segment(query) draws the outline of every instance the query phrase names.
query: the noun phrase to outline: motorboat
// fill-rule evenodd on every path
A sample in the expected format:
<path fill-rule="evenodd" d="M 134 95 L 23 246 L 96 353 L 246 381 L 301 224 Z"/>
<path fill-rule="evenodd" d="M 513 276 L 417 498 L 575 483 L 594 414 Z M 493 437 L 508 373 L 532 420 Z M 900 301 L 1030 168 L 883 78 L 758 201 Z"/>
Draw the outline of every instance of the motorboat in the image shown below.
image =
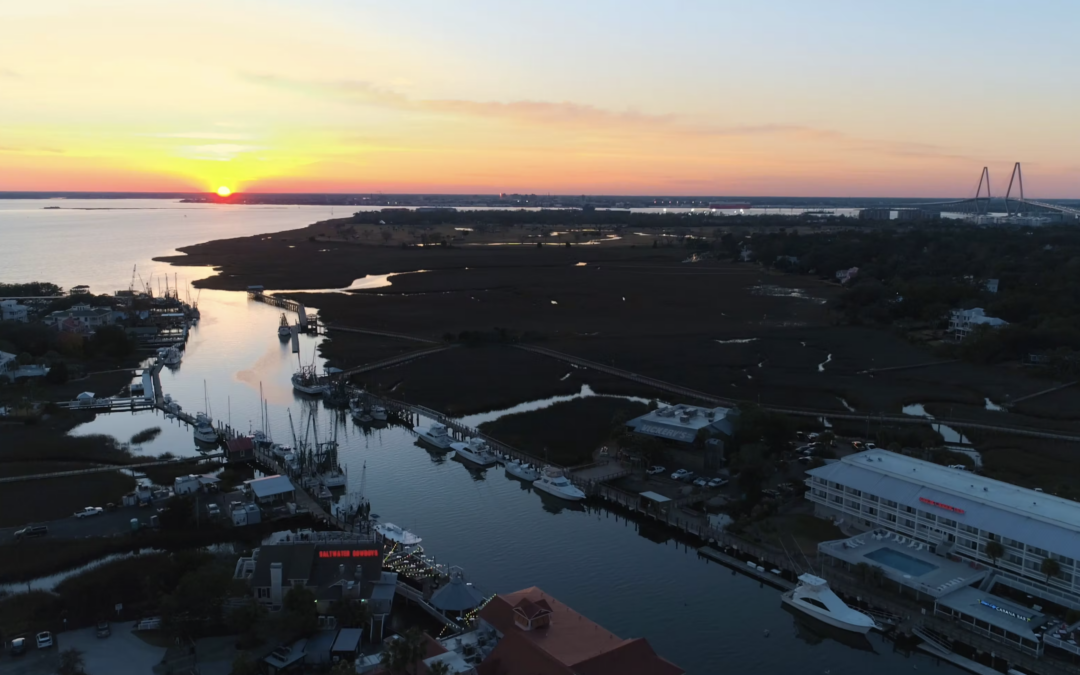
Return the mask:
<path fill-rule="evenodd" d="M 167 347 L 158 350 L 158 357 L 161 364 L 167 367 L 174 367 L 180 365 L 182 358 L 182 354 L 180 350 L 175 347 Z"/>
<path fill-rule="evenodd" d="M 405 546 L 411 546 L 419 544 L 423 539 L 408 530 L 404 530 L 392 523 L 381 523 L 374 526 L 375 531 L 379 534 L 386 540 Z"/>
<path fill-rule="evenodd" d="M 210 443 L 218 443 L 218 434 L 212 425 L 210 418 L 204 413 L 199 412 L 196 417 L 194 432 L 194 438 L 197 442 Z"/>
<path fill-rule="evenodd" d="M 584 492 L 572 484 L 565 476 L 561 470 L 548 466 L 543 471 L 538 479 L 533 482 L 533 487 L 557 497 L 571 501 L 582 501 L 586 496 Z"/>
<path fill-rule="evenodd" d="M 449 434 L 445 425 L 435 422 L 428 426 L 416 426 L 415 430 L 421 440 L 440 449 L 446 449 L 451 447 L 452 443 L 452 439 Z"/>
<path fill-rule="evenodd" d="M 506 473 L 514 477 L 527 482 L 535 481 L 540 478 L 540 472 L 530 465 L 523 463 L 516 459 L 508 460 L 505 464 L 505 469 Z"/>
<path fill-rule="evenodd" d="M 483 439 L 474 437 L 465 442 L 460 442 L 452 443 L 450 447 L 455 450 L 456 456 L 471 462 L 482 467 L 490 466 L 497 463 L 498 458 Z"/>
<path fill-rule="evenodd" d="M 370 414 L 371 418 L 377 421 L 387 421 L 387 411 L 385 407 L 378 405 L 376 405 L 370 408 Z"/>
<path fill-rule="evenodd" d="M 329 386 L 325 379 L 318 376 L 314 366 L 302 366 L 292 377 L 292 384 L 294 389 L 302 393 L 318 396 L 324 395 L 329 392 Z"/>
<path fill-rule="evenodd" d="M 799 576 L 799 585 L 793 590 L 782 594 L 782 602 L 810 616 L 831 626 L 856 633 L 865 634 L 878 626 L 870 616 L 849 607 L 830 589 L 826 580 L 809 573 L 805 573 Z"/>
<path fill-rule="evenodd" d="M 292 329 L 288 321 L 286 314 L 282 312 L 278 332 L 279 339 L 286 340 L 292 336 Z"/>

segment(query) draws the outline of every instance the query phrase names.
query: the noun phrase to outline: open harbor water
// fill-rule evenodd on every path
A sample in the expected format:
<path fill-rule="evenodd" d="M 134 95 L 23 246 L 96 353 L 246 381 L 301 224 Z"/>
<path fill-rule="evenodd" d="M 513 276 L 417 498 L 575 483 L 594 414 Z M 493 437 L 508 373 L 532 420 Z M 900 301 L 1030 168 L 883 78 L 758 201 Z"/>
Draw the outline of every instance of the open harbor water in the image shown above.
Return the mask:
<path fill-rule="evenodd" d="M 537 585 L 622 637 L 647 637 L 657 651 L 695 675 L 734 673 L 780 675 L 795 673 L 899 675 L 917 669 L 945 673 L 962 672 L 923 655 L 902 657 L 876 635 L 865 642 L 829 639 L 820 627 L 809 627 L 781 607 L 779 592 L 703 558 L 660 527 L 625 520 L 601 508 L 572 504 L 535 492 L 497 467 L 476 471 L 419 447 L 412 432 L 402 427 L 365 430 L 348 418 L 314 405 L 319 437 L 326 440 L 337 428 L 341 461 L 348 469 L 350 491 L 363 490 L 383 522 L 392 522 L 422 535 L 426 551 L 440 562 L 464 567 L 467 577 L 485 592 L 506 592 Z M 72 202 L 0 201 L 0 236 L 6 250 L 0 281 L 53 281 L 66 287 L 86 283 L 97 294 L 128 287 L 133 263 L 144 273 L 176 271 L 182 283 L 214 273 L 205 269 L 171 268 L 149 261 L 182 246 L 214 239 L 293 229 L 330 215 L 329 208 L 190 205 L 164 201 L 88 200 L 92 208 L 115 207 L 125 210 L 41 210 L 46 205 L 73 206 Z M 162 388 L 190 412 L 204 409 L 204 388 L 213 416 L 242 429 L 260 425 L 259 386 L 268 402 L 271 432 L 277 441 L 291 443 L 289 411 L 298 436 L 305 435 L 312 405 L 291 390 L 290 378 L 298 359 L 276 333 L 280 310 L 251 300 L 240 292 L 202 291 L 199 301 L 202 319 L 192 333 L 180 368 L 162 371 Z M 164 432 L 135 451 L 151 454 L 195 455 L 191 429 L 156 412 L 103 414 L 72 433 L 105 433 L 127 443 L 136 432 L 158 425 Z M 309 364 L 320 337 L 302 336 L 301 357 Z"/>

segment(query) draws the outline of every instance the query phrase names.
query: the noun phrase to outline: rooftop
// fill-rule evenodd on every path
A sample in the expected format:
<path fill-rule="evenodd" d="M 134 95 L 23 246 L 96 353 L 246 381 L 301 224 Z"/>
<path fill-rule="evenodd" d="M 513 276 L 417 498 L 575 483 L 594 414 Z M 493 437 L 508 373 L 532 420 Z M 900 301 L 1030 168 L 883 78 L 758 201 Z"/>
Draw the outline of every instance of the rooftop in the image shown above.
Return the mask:
<path fill-rule="evenodd" d="M 965 587 L 937 600 L 937 605 L 953 609 L 1029 640 L 1038 640 L 1033 630 L 1045 623 L 1046 617 L 1034 610 L 972 587 Z"/>
<path fill-rule="evenodd" d="M 251 480 L 245 482 L 258 498 L 264 498 L 295 491 L 291 482 L 287 477 L 279 475 L 275 475 Z"/>
<path fill-rule="evenodd" d="M 282 563 L 282 587 L 291 586 L 290 579 L 298 579 L 306 581 L 310 578 L 315 549 L 315 544 L 299 544 L 283 546 L 264 546 L 259 549 L 255 567 L 255 571 L 250 583 L 254 587 L 271 587 L 270 573 L 271 563 Z"/>
<path fill-rule="evenodd" d="M 683 442 L 693 442 L 699 430 L 706 428 L 714 431 L 730 435 L 735 431 L 729 418 L 733 411 L 727 408 L 704 408 L 679 404 L 680 405 L 661 407 L 631 420 L 626 424 L 637 432 Z"/>
<path fill-rule="evenodd" d="M 955 520 L 961 523 L 1075 558 L 1080 557 L 1080 537 L 1068 536 L 1063 531 L 1080 534 L 1080 503 L 981 476 L 959 469 L 954 469 L 880 449 L 875 449 L 851 455 L 807 472 L 812 476 L 839 483 L 861 491 Z"/>
<path fill-rule="evenodd" d="M 499 643 L 479 669 L 481 675 L 497 672 L 516 673 L 596 675 L 615 673 L 622 675 L 682 675 L 684 671 L 656 654 L 644 639 L 623 640 L 536 587 L 514 593 L 496 596 L 480 611 L 480 617 L 502 635 Z M 550 611 L 550 622 L 542 627 L 525 630 L 518 627 L 514 617 L 515 609 L 520 607 L 528 612 L 538 607 Z"/>

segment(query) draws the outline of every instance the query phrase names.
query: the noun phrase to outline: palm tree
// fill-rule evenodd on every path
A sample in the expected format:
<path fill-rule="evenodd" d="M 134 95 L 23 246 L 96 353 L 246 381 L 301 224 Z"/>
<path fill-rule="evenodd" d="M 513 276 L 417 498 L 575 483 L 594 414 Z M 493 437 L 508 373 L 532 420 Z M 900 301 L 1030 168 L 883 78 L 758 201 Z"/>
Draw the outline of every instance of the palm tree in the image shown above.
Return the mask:
<path fill-rule="evenodd" d="M 405 659 L 403 666 L 412 666 L 414 675 L 417 673 L 417 663 L 425 658 L 426 654 L 426 644 L 424 640 L 424 635 L 421 629 L 417 627 L 413 627 L 406 631 L 399 642 L 403 643 L 402 651 Z"/>
<path fill-rule="evenodd" d="M 1001 543 L 995 540 L 990 540 L 985 547 L 985 552 L 992 560 L 995 566 L 996 566 L 998 559 L 1002 557 L 1005 553 L 1004 548 Z"/>
<path fill-rule="evenodd" d="M 1047 583 L 1049 583 L 1050 578 L 1060 575 L 1061 570 L 1060 565 L 1057 560 L 1047 557 L 1043 559 L 1040 568 L 1041 572 L 1045 574 Z"/>
<path fill-rule="evenodd" d="M 450 675 L 451 671 L 449 665 L 442 661 L 436 661 L 427 666 L 429 675 Z"/>
<path fill-rule="evenodd" d="M 400 673 L 404 672 L 406 663 L 403 647 L 403 639 L 395 639 L 387 642 L 381 655 L 380 660 L 381 665 L 385 667 L 390 673 Z"/>

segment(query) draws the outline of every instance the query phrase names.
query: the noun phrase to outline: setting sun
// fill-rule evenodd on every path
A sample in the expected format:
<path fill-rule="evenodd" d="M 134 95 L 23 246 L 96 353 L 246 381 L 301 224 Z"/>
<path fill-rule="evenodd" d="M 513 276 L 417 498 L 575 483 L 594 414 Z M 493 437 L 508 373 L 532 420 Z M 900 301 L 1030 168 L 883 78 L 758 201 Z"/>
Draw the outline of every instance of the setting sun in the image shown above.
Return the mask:
<path fill-rule="evenodd" d="M 232 191 L 227 186 L 222 186 L 217 189 L 217 195 L 221 197 L 228 197 Z"/>

